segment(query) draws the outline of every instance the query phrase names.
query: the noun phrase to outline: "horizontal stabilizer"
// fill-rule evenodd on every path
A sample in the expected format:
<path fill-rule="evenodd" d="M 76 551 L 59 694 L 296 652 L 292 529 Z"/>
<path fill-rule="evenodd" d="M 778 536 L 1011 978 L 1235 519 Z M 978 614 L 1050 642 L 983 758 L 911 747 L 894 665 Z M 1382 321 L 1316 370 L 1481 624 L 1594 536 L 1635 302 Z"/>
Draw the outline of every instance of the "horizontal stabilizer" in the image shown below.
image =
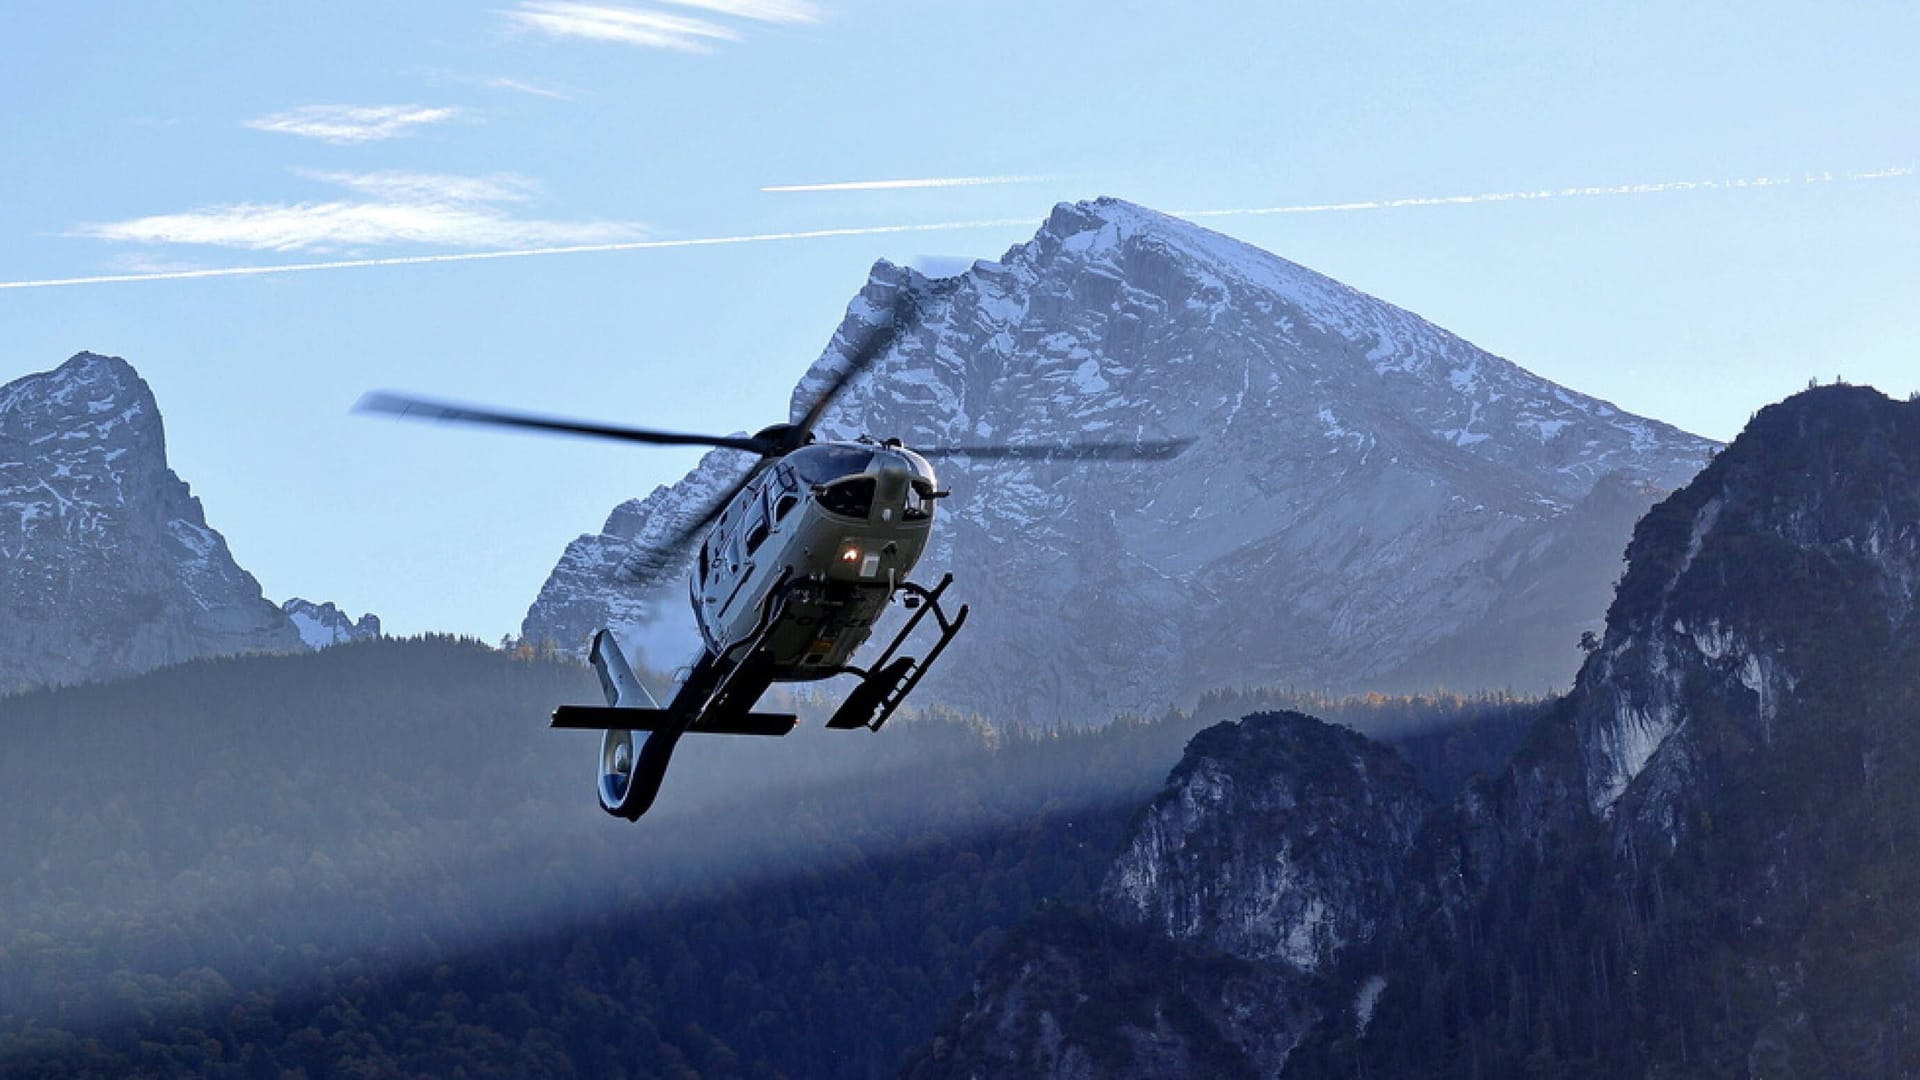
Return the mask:
<path fill-rule="evenodd" d="M 647 708 L 563 705 L 555 709 L 550 725 L 554 729 L 590 730 L 623 730 L 653 732 L 674 721 L 670 710 Z M 784 736 L 797 727 L 798 717 L 791 714 L 749 713 L 726 721 L 711 721 L 685 729 L 687 734 L 714 734 Z"/>

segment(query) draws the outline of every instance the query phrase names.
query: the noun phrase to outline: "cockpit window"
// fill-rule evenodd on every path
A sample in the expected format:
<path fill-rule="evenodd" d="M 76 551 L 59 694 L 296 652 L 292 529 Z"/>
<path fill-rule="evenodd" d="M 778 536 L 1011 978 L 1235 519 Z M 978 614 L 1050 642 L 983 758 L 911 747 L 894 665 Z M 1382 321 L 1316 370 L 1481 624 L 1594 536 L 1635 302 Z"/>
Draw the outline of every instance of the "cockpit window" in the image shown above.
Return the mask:
<path fill-rule="evenodd" d="M 785 457 L 784 463 L 790 466 L 802 482 L 808 485 L 827 484 L 842 477 L 853 475 L 866 471 L 873 456 L 872 451 L 864 447 L 838 444 L 816 444 L 796 450 Z"/>
<path fill-rule="evenodd" d="M 908 521 L 923 520 L 932 517 L 935 501 L 933 497 L 933 485 L 924 480 L 916 478 L 909 484 L 902 519 Z"/>
<path fill-rule="evenodd" d="M 876 485 L 874 478 L 861 476 L 844 480 L 826 487 L 819 498 L 821 507 L 831 513 L 865 519 L 871 514 Z"/>

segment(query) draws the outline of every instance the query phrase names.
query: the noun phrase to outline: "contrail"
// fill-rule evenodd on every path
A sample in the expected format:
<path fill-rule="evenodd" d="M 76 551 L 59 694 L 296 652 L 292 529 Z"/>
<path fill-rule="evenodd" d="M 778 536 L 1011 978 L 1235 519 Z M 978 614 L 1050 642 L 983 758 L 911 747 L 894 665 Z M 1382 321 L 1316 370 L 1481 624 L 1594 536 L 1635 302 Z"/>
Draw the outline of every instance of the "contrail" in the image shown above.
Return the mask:
<path fill-rule="evenodd" d="M 1027 224 L 1031 218 L 1005 219 L 841 228 L 790 232 L 559 246 L 525 249 L 374 258 L 260 266 L 210 268 L 52 279 L 0 282 L 0 289 L 21 289 L 152 281 L 267 275 L 316 271 L 476 261 L 540 256 L 750 244 L 857 236 L 946 231 Z"/>
<path fill-rule="evenodd" d="M 855 191 L 941 188 L 1045 182 L 1054 178 L 1046 176 L 1025 176 L 1011 175 L 854 181 L 826 183 L 762 186 L 759 191 L 773 193 Z"/>
<path fill-rule="evenodd" d="M 1593 186 L 1445 196 L 1409 197 L 1399 199 L 1250 208 L 1183 210 L 1169 212 L 1175 217 L 1192 218 L 1347 212 L 1417 207 L 1662 193 L 1704 190 L 1729 190 L 1911 177 L 1916 171 L 1910 166 L 1836 175 L 1824 172 L 1798 178 L 1765 176 L 1724 180 L 1682 181 L 1603 186 Z"/>
<path fill-rule="evenodd" d="M 856 227 L 771 233 L 556 246 L 538 248 L 374 258 L 273 265 L 162 271 L 0 282 L 0 290 L 269 275 L 317 271 L 462 262 L 554 255 L 655 250 L 1010 227 L 1031 224 L 1031 217 Z M 1909 166 L 1840 174 L 1823 172 L 1799 177 L 1761 177 L 1568 188 L 1268 207 L 1184 210 L 1171 212 L 1175 217 L 1195 218 L 1353 212 L 1436 206 L 1697 191 L 1713 191 L 1911 178 L 1916 170 Z"/>

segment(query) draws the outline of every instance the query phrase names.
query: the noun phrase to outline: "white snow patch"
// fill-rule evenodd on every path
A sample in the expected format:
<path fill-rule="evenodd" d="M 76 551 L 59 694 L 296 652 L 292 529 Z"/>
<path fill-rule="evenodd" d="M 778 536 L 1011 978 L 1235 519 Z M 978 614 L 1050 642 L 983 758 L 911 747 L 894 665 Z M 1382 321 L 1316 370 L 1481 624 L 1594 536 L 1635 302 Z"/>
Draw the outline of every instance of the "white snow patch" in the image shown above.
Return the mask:
<path fill-rule="evenodd" d="M 976 309 L 988 325 L 1006 327 L 1019 321 L 1025 315 L 1026 305 L 1023 299 L 1017 299 L 997 290 L 980 289 L 977 295 Z"/>
<path fill-rule="evenodd" d="M 1356 1024 L 1356 1036 L 1364 1036 L 1378 1001 L 1389 983 L 1384 976 L 1376 974 L 1365 980 L 1361 986 L 1355 998 L 1354 1009 Z"/>
<path fill-rule="evenodd" d="M 310 649 L 319 650 L 338 643 L 343 640 L 335 627 L 303 611 L 293 613 L 290 617 L 299 633 L 302 640 Z"/>
<path fill-rule="evenodd" d="M 1469 359 L 1465 366 L 1455 369 L 1449 373 L 1448 381 L 1455 390 L 1463 394 L 1471 395 L 1478 386 L 1479 378 L 1479 361 L 1477 356 Z"/>
<path fill-rule="evenodd" d="M 175 519 L 169 523 L 169 533 L 189 549 L 198 560 L 206 560 L 212 555 L 217 542 L 210 530 L 181 519 Z"/>
<path fill-rule="evenodd" d="M 1084 394 L 1096 394 L 1109 390 L 1109 384 L 1101 377 L 1099 365 L 1095 360 L 1087 359 L 1074 372 L 1073 381 L 1076 388 Z"/>

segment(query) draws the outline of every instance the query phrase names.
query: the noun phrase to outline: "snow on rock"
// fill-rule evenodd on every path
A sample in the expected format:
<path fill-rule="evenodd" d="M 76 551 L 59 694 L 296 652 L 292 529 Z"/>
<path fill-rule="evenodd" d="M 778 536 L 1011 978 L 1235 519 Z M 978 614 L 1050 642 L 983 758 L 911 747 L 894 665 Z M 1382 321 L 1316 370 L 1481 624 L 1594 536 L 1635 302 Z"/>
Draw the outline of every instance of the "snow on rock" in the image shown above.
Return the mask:
<path fill-rule="evenodd" d="M 849 349 L 906 296 L 913 309 L 892 347 L 824 418 L 822 437 L 896 436 L 915 446 L 998 440 L 1056 445 L 1083 439 L 1194 437 L 1181 456 L 1166 462 L 942 462 L 942 483 L 952 489 L 920 576 L 951 570 L 974 614 L 920 694 L 1010 723 L 1103 722 L 1122 711 L 1151 712 L 1215 687 L 1256 682 L 1352 689 L 1447 685 L 1542 689 L 1566 685 L 1580 657 L 1572 642 L 1595 623 L 1636 512 L 1695 473 L 1715 444 L 1551 384 L 1403 310 L 1233 239 L 1122 201 L 1059 205 L 1031 241 L 953 277 L 934 279 L 884 261 L 876 265 L 826 350 L 795 388 L 795 413 L 839 370 Z M 694 508 L 743 463 L 727 455 L 707 459 L 683 482 L 617 509 L 598 533 L 572 543 L 528 612 L 525 635 L 577 650 L 603 624 L 672 639 L 676 664 L 695 642 L 682 585 L 634 596 L 612 572 Z M 1615 477 L 1638 503 L 1603 522 L 1604 537 L 1583 546 L 1564 539 L 1562 524 L 1603 477 Z M 1599 597 L 1593 610 L 1516 612 L 1528 596 Z"/>
<path fill-rule="evenodd" d="M 1354 1002 L 1355 1032 L 1356 1036 L 1364 1036 L 1369 1025 L 1380 996 L 1388 986 L 1388 980 L 1384 976 L 1376 974 L 1367 978 L 1361 985 Z"/>
<path fill-rule="evenodd" d="M 280 605 L 298 630 L 302 640 L 308 647 L 316 650 L 345 643 L 381 638 L 381 624 L 378 617 L 370 613 L 364 614 L 357 620 L 352 619 L 331 602 L 317 604 L 295 596 Z"/>
<path fill-rule="evenodd" d="M 199 501 L 167 465 L 161 416 L 150 389 L 125 360 L 82 352 L 51 372 L 29 375 L 0 387 L 0 691 L 112 677 L 198 657 L 240 652 L 298 650 L 303 644 L 290 619 L 263 597 L 257 581 L 235 563 L 223 537 L 208 525 Z"/>

